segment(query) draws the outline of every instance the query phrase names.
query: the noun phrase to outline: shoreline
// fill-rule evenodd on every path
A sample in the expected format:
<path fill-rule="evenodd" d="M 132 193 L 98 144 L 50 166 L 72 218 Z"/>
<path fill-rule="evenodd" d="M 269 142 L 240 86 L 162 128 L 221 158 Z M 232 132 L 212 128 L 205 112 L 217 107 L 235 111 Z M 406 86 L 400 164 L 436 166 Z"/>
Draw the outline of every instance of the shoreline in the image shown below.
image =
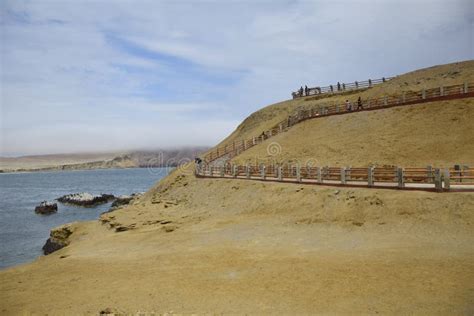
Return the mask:
<path fill-rule="evenodd" d="M 474 279 L 472 265 L 474 236 L 471 231 L 472 213 L 469 208 L 474 196 L 455 193 L 446 197 L 429 192 L 374 191 L 362 189 L 296 186 L 284 183 L 251 183 L 241 180 L 217 179 L 199 179 L 176 170 L 162 180 L 132 205 L 102 215 L 99 220 L 74 223 L 69 245 L 47 256 L 41 256 L 31 263 L 0 270 L 4 312 L 13 314 L 28 311 L 39 313 L 50 311 L 69 314 L 96 314 L 107 308 L 130 313 L 145 311 L 188 313 L 276 312 L 285 313 L 363 313 L 369 311 L 389 314 L 415 311 L 419 313 L 461 312 L 468 309 L 470 280 Z M 250 200 L 243 206 L 239 197 L 259 195 L 258 201 Z M 208 199 L 209 191 L 225 199 Z M 459 209 L 445 212 L 454 203 L 458 203 Z M 116 227 L 127 227 L 125 231 L 116 231 Z M 57 299 L 52 303 L 50 297 L 54 294 Z M 382 290 L 388 288 L 400 289 L 396 291 Z M 129 299 L 132 290 L 134 299 Z"/>
<path fill-rule="evenodd" d="M 122 167 L 100 168 L 94 168 L 86 169 L 88 168 L 80 169 L 48 169 L 32 170 L 10 171 L 4 171 L 0 172 L 0 176 L 3 174 L 20 174 L 43 173 L 47 173 L 70 172 L 88 171 L 101 170 L 113 170 L 136 169 L 155 169 L 172 168 L 176 168 L 177 166 L 154 167 L 143 166 L 140 166 L 136 167 Z"/>
<path fill-rule="evenodd" d="M 1 249 L 2 262 L 0 271 L 24 264 L 31 263 L 44 255 L 42 249 L 50 236 L 52 230 L 67 223 L 97 221 L 102 214 L 110 211 L 113 201 L 92 207 L 82 207 L 58 202 L 59 211 L 53 214 L 45 215 L 35 214 L 34 209 L 39 202 L 44 200 L 53 201 L 61 196 L 73 193 L 85 192 L 89 189 L 92 194 L 111 193 L 118 197 L 148 191 L 158 181 L 170 171 L 166 168 L 158 168 L 149 172 L 143 168 L 108 168 L 106 169 L 76 170 L 68 170 L 76 173 L 66 173 L 58 171 L 25 172 L 17 173 L 6 173 L 2 187 L 2 198 L 1 209 L 2 227 L 5 226 L 3 242 L 5 243 Z M 29 232 L 24 223 L 35 226 Z M 130 185 L 125 183 L 130 176 L 134 178 Z M 108 182 L 118 180 L 117 184 L 108 186 Z M 95 179 L 100 180 L 98 185 L 94 184 Z M 39 184 L 42 189 L 35 189 Z M 13 211 L 12 215 L 7 215 Z M 15 229 L 19 225 L 19 230 Z"/>

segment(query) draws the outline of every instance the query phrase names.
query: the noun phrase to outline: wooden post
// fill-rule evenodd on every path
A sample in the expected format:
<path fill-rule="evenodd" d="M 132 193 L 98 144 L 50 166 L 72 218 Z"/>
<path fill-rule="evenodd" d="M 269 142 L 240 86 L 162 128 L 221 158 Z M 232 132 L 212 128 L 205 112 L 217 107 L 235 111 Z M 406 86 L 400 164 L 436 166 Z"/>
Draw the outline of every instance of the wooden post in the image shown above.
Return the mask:
<path fill-rule="evenodd" d="M 243 149 L 246 150 L 247 148 L 246 149 L 247 144 L 246 140 L 243 140 Z"/>
<path fill-rule="evenodd" d="M 427 174 L 428 182 L 431 183 L 433 182 L 433 169 L 431 165 L 429 166 L 427 166 Z"/>
<path fill-rule="evenodd" d="M 247 163 L 246 168 L 246 178 L 249 179 L 250 179 L 250 167 Z"/>
<path fill-rule="evenodd" d="M 442 181 L 441 172 L 439 168 L 436 168 L 434 171 L 434 182 L 435 188 L 437 192 L 442 192 L 443 190 L 442 185 Z"/>
<path fill-rule="evenodd" d="M 422 91 L 422 99 L 426 99 L 426 91 L 424 88 Z"/>
<path fill-rule="evenodd" d="M 404 176 L 404 169 L 399 167 L 398 169 L 397 167 L 397 174 L 398 186 L 399 188 L 403 188 L 405 187 Z"/>
<path fill-rule="evenodd" d="M 298 164 L 296 167 L 296 178 L 297 182 L 301 182 L 301 172 L 300 167 Z"/>
<path fill-rule="evenodd" d="M 386 95 L 384 97 L 384 106 L 387 106 L 388 102 L 388 99 Z"/>
<path fill-rule="evenodd" d="M 340 178 L 341 184 L 346 184 L 346 168 L 344 167 L 342 167 L 340 171 Z"/>
<path fill-rule="evenodd" d="M 220 176 L 223 177 L 224 177 L 225 173 L 225 168 L 226 167 L 222 166 L 220 167 L 219 168 L 220 172 Z"/>
<path fill-rule="evenodd" d="M 371 106 L 371 102 L 370 97 L 367 101 L 367 108 L 370 108 Z"/>
<path fill-rule="evenodd" d="M 368 186 L 371 187 L 374 185 L 374 167 L 369 167 L 368 170 Z"/>
<path fill-rule="evenodd" d="M 450 173 L 449 168 L 446 168 L 444 171 L 444 189 L 449 191 L 450 189 Z"/>
<path fill-rule="evenodd" d="M 405 103 L 406 101 L 406 92 L 403 92 L 402 97 L 402 102 Z"/>
<path fill-rule="evenodd" d="M 283 179 L 282 168 L 280 165 L 277 170 L 278 180 L 278 181 L 282 181 Z"/>
<path fill-rule="evenodd" d="M 234 178 L 238 177 L 237 176 L 237 171 L 238 167 L 237 165 L 233 165 L 232 168 L 232 173 Z"/>
<path fill-rule="evenodd" d="M 322 183 L 322 180 L 321 167 L 317 167 L 317 181 L 318 183 Z"/>
<path fill-rule="evenodd" d="M 283 130 L 283 126 L 280 122 L 279 127 L 280 134 Z"/>
<path fill-rule="evenodd" d="M 339 105 L 336 105 L 336 112 L 339 113 L 340 112 Z"/>
<path fill-rule="evenodd" d="M 463 88 L 463 93 L 468 93 L 468 84 L 469 83 L 465 82 Z"/>
<path fill-rule="evenodd" d="M 257 138 L 253 137 L 253 145 L 257 144 L 256 143 L 256 139 Z"/>
<path fill-rule="evenodd" d="M 442 86 L 441 85 L 439 89 L 440 91 L 439 90 L 440 96 L 444 96 L 444 87 Z"/>
<path fill-rule="evenodd" d="M 264 164 L 261 169 L 261 177 L 264 181 L 266 178 L 266 168 Z"/>

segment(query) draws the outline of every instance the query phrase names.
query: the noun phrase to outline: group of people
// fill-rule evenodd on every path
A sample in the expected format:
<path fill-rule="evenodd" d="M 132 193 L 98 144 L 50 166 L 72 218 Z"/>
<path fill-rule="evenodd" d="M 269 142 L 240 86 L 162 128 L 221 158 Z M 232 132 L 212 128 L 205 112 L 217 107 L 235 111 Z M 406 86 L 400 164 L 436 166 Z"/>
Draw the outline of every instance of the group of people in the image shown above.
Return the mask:
<path fill-rule="evenodd" d="M 346 99 L 345 103 L 346 107 L 346 111 L 353 111 L 354 109 L 354 107 L 350 101 Z M 357 110 L 359 110 L 363 109 L 363 106 L 362 101 L 360 95 L 357 101 Z"/>
<path fill-rule="evenodd" d="M 295 92 L 292 93 L 294 99 L 296 97 L 309 96 L 311 90 L 314 90 L 316 94 L 321 94 L 321 89 L 320 87 L 310 88 L 306 85 L 305 84 L 304 89 L 302 85 L 295 94 Z"/>

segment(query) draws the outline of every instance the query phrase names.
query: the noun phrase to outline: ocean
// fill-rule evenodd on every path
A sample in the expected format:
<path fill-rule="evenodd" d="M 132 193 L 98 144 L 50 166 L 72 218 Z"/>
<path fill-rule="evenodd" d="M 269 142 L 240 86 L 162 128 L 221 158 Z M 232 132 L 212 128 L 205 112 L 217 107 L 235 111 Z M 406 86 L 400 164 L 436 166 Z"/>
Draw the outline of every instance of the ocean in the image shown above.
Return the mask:
<path fill-rule="evenodd" d="M 21 173 L 12 173 L 0 174 L 0 269 L 29 262 L 42 255 L 42 247 L 49 236 L 50 230 L 56 226 L 75 221 L 97 220 L 101 213 L 108 210 L 111 203 L 104 204 L 93 208 L 87 208 L 64 205 L 58 202 L 58 212 L 50 215 L 39 215 L 34 212 L 35 207 L 43 200 L 51 201 L 63 195 L 71 193 L 88 192 L 92 194 L 98 194 L 105 193 L 117 195 L 128 195 L 134 193 L 147 191 L 159 180 L 169 173 L 170 168 L 136 168 L 132 169 L 113 169 Z"/>

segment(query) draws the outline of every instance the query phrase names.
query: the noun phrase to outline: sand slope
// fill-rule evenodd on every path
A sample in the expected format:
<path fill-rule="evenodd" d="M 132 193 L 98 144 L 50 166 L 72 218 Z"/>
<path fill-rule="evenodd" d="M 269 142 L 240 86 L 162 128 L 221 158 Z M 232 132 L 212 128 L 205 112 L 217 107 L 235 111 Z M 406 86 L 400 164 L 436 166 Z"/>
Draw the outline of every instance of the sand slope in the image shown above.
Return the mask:
<path fill-rule="evenodd" d="M 461 164 L 474 165 L 474 98 L 421 104 L 366 112 L 353 113 L 345 115 L 327 117 L 308 120 L 294 126 L 286 132 L 266 140 L 262 145 L 251 148 L 231 161 L 238 164 L 253 163 L 299 163 L 304 166 L 308 163 L 314 166 L 366 166 L 370 164 L 379 165 L 397 165 L 405 167 L 423 167 L 429 165 L 445 167 Z"/>
<path fill-rule="evenodd" d="M 197 179 L 192 175 L 193 165 L 189 163 L 162 180 L 132 205 L 103 215 L 99 221 L 75 224 L 70 245 L 33 263 L 0 271 L 0 314 L 11 315 L 33 312 L 40 314 L 96 314 L 106 309 L 123 313 L 151 312 L 162 313 L 335 314 L 474 314 L 474 193 L 436 193 L 357 188 L 345 188 L 225 179 Z M 447 122 L 446 128 L 433 135 L 436 129 L 428 128 L 430 132 L 418 131 L 412 125 L 425 117 L 424 125 L 439 123 L 437 116 L 440 111 L 466 127 L 472 115 L 472 101 L 423 105 L 413 111 L 408 108 L 367 113 L 372 128 L 380 128 L 399 133 L 394 136 L 387 132 L 367 148 L 350 147 L 335 158 L 331 152 L 317 150 L 327 140 L 315 137 L 318 146 L 306 147 L 307 134 L 323 133 L 341 148 L 347 141 L 340 137 L 341 123 L 347 130 L 358 131 L 365 140 L 369 137 L 353 119 L 363 113 L 304 123 L 279 136 L 283 149 L 281 159 L 305 159 L 317 154 L 322 161 L 365 165 L 372 162 L 408 163 L 398 150 L 406 146 L 418 164 L 451 163 L 456 159 L 471 161 L 472 156 L 457 156 L 472 151 L 472 130 L 452 130 L 455 124 Z M 250 116 L 226 141 L 260 132 L 305 102 L 320 102 L 299 100 L 270 106 Z M 406 79 L 430 83 L 426 76 L 454 72 L 461 66 L 457 64 L 434 68 L 407 75 Z M 266 143 L 252 148 L 257 159 L 266 159 Z M 446 144 L 449 133 L 467 150 L 462 151 L 452 144 Z M 461 72 L 451 76 L 464 76 L 462 69 L 473 67 L 471 62 L 462 64 Z"/>

